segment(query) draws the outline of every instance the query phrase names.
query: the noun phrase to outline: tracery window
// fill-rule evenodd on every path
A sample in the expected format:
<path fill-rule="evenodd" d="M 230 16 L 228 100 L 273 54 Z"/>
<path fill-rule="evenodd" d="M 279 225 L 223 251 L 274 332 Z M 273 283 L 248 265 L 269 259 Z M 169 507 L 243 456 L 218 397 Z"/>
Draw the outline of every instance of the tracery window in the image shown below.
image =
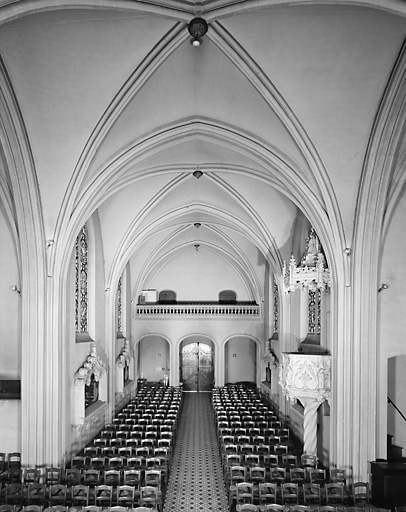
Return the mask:
<path fill-rule="evenodd" d="M 279 299 L 278 286 L 274 277 L 273 296 L 273 307 L 274 327 L 274 333 L 278 333 L 279 331 Z"/>
<path fill-rule="evenodd" d="M 116 309 L 117 327 L 117 331 L 118 333 L 122 333 L 122 277 L 120 277 L 118 283 L 117 289 L 116 304 Z"/>
<path fill-rule="evenodd" d="M 86 225 L 84 225 L 80 231 L 76 240 L 75 251 L 75 321 L 76 333 L 84 333 L 88 332 L 88 237 Z"/>

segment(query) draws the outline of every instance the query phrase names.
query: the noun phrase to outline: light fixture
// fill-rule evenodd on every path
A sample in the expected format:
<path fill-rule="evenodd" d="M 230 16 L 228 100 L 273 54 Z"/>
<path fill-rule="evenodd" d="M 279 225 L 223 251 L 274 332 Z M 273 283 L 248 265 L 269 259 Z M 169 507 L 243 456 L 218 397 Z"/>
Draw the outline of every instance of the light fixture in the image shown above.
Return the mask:
<path fill-rule="evenodd" d="M 197 179 L 199 179 L 203 176 L 203 172 L 198 168 L 197 170 L 193 172 L 193 176 Z"/>
<path fill-rule="evenodd" d="M 195 222 L 194 225 L 197 229 L 198 228 L 201 226 L 201 223 L 197 222 Z"/>
<path fill-rule="evenodd" d="M 192 36 L 191 44 L 196 47 L 201 46 L 202 42 L 201 38 L 207 33 L 208 28 L 208 24 L 202 17 L 196 17 L 190 21 L 188 27 L 189 34 Z"/>
<path fill-rule="evenodd" d="M 343 252 L 348 256 L 350 256 L 352 253 L 352 249 L 348 247 L 346 248 L 345 248 Z"/>
<path fill-rule="evenodd" d="M 195 244 L 194 246 L 196 251 L 198 251 L 200 246 L 199 244 Z"/>
<path fill-rule="evenodd" d="M 47 248 L 49 248 L 53 246 L 55 242 L 54 241 L 53 239 L 49 239 L 51 240 L 47 240 L 46 243 Z"/>
<path fill-rule="evenodd" d="M 21 290 L 19 289 L 18 288 L 16 285 L 14 285 L 10 287 L 10 290 L 13 291 L 17 292 L 20 296 L 21 294 Z"/>
<path fill-rule="evenodd" d="M 378 294 L 379 293 L 383 290 L 385 290 L 389 288 L 389 285 L 385 283 L 382 283 L 378 290 Z"/>

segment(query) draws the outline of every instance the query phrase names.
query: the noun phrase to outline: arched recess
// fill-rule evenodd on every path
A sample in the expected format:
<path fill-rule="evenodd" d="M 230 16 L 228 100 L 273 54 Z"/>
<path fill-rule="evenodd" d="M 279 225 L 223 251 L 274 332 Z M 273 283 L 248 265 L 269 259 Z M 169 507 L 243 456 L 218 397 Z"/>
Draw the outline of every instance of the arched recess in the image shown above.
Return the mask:
<path fill-rule="evenodd" d="M 143 336 L 136 341 L 135 346 L 136 372 L 138 378 L 143 378 L 151 382 L 158 382 L 163 381 L 165 377 L 170 375 L 171 367 L 170 361 L 171 351 L 171 345 L 169 340 L 163 335 L 156 333 L 151 333 Z"/>
<path fill-rule="evenodd" d="M 212 390 L 215 382 L 215 346 L 213 342 L 209 337 L 202 335 L 188 335 L 179 343 L 179 379 L 183 386 L 183 391 L 189 391 L 206 392 Z"/>
<path fill-rule="evenodd" d="M 260 361 L 258 356 L 260 348 L 260 343 L 256 338 L 243 334 L 237 334 L 228 338 L 224 345 L 224 377 L 225 383 L 249 382 L 259 386 L 259 380 L 258 373 L 260 370 Z"/>

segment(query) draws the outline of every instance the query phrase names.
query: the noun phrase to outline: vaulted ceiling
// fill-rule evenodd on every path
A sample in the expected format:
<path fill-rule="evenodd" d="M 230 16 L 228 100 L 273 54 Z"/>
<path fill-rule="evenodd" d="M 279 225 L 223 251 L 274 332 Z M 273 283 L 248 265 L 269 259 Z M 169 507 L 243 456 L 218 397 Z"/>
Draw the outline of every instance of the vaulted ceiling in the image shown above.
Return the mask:
<path fill-rule="evenodd" d="M 222 268 L 221 275 L 238 275 L 246 298 L 262 298 L 265 262 L 277 270 L 294 249 L 293 236 L 305 219 L 317 227 L 328 225 L 342 247 L 350 245 L 357 197 L 368 142 L 382 96 L 406 35 L 406 7 L 397 1 L 289 1 L 263 0 L 188 2 L 164 0 L 154 2 L 116 1 L 22 1 L 0 4 L 0 53 L 26 128 L 39 188 L 46 238 L 56 239 L 69 227 L 73 234 L 96 209 L 100 220 L 107 276 L 129 259 L 137 273 L 135 292 L 151 285 L 162 285 L 198 253 L 204 256 L 203 264 Z M 201 46 L 192 47 L 187 23 L 197 15 L 204 17 L 210 26 Z M 203 268 L 194 259 L 193 268 L 203 275 Z M 199 179 L 192 175 L 197 169 L 203 173 Z"/>

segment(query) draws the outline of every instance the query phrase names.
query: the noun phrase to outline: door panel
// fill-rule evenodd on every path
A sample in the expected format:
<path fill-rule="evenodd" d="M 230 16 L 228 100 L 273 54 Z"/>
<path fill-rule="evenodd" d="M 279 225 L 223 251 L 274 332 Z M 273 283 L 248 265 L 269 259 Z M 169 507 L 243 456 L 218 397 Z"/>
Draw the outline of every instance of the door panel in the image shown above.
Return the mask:
<path fill-rule="evenodd" d="M 187 345 L 182 349 L 181 356 L 181 379 L 184 391 L 211 391 L 214 384 L 214 354 L 212 348 L 208 345 L 200 343 L 192 343 Z"/>

